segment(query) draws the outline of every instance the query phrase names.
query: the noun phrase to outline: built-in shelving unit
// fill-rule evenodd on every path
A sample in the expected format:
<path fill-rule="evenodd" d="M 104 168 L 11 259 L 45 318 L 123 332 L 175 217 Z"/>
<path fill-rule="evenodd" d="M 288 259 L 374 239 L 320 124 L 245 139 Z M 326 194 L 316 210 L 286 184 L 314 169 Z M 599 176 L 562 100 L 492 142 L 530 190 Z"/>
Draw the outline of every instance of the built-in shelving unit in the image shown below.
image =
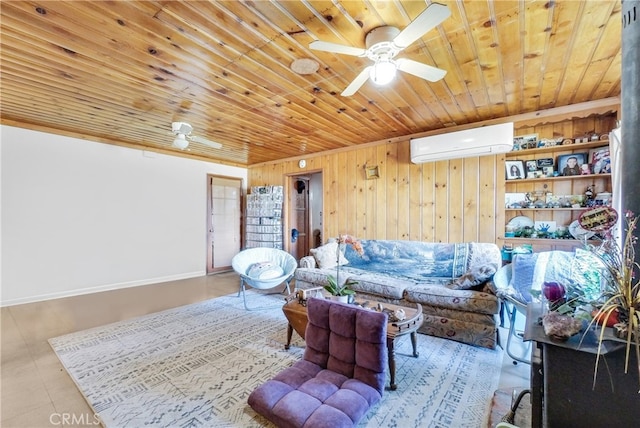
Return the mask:
<path fill-rule="evenodd" d="M 255 186 L 251 188 L 251 192 L 247 197 L 245 236 L 245 248 L 265 247 L 283 249 L 283 227 L 282 222 L 283 196 L 283 186 Z"/>
<path fill-rule="evenodd" d="M 575 197 L 581 195 L 586 199 L 585 193 L 589 187 L 595 196 L 599 193 L 612 192 L 610 173 L 593 173 L 582 175 L 572 175 L 564 176 L 558 166 L 558 157 L 568 155 L 584 153 L 588 163 L 588 155 L 591 150 L 609 145 L 608 137 L 611 130 L 616 127 L 617 112 L 609 112 L 602 114 L 587 114 L 583 117 L 566 120 L 556 123 L 552 122 L 519 128 L 516 122 L 514 136 L 537 136 L 539 141 L 552 141 L 543 147 L 520 149 L 505 153 L 505 195 L 522 194 L 529 195 L 530 200 L 540 199 L 546 207 L 515 207 L 507 205 L 505 199 L 504 212 L 505 227 L 514 218 L 525 216 L 535 224 L 549 223 L 557 227 L 569 227 L 586 208 L 573 202 L 571 206 L 547 207 L 547 199 L 553 197 L 575 200 Z M 568 250 L 584 245 L 582 241 L 575 239 L 554 239 L 535 237 L 508 237 L 503 233 L 497 240 L 498 244 L 506 244 L 516 247 L 529 243 L 536 252 L 557 249 Z M 526 168 L 527 162 L 553 158 L 553 176 L 544 174 L 538 177 L 530 177 Z M 510 178 L 506 168 L 522 160 L 522 178 Z"/>

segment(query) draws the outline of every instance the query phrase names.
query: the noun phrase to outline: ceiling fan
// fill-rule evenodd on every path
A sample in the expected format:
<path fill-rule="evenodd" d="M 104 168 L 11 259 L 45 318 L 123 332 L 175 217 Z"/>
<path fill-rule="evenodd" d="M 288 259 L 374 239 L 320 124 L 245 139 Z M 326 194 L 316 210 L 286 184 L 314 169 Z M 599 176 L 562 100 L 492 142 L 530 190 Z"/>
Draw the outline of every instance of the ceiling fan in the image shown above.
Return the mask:
<path fill-rule="evenodd" d="M 190 142 L 203 144 L 216 149 L 222 148 L 222 144 L 208 140 L 202 137 L 191 135 L 193 128 L 191 125 L 185 122 L 172 122 L 172 133 L 176 136 L 171 146 L 183 150 L 187 148 Z"/>
<path fill-rule="evenodd" d="M 373 82 L 379 85 L 388 84 L 395 76 L 396 70 L 400 70 L 433 82 L 440 80 L 445 76 L 446 71 L 432 66 L 405 58 L 393 59 L 396 55 L 430 30 L 449 17 L 451 13 L 448 7 L 434 2 L 426 8 L 420 15 L 401 31 L 391 26 L 378 27 L 370 31 L 365 38 L 366 49 L 320 41 L 314 41 L 308 46 L 312 49 L 335 53 L 369 58 L 374 64 L 366 67 L 347 87 L 340 95 L 345 96 L 353 95 L 366 81 L 370 77 Z"/>

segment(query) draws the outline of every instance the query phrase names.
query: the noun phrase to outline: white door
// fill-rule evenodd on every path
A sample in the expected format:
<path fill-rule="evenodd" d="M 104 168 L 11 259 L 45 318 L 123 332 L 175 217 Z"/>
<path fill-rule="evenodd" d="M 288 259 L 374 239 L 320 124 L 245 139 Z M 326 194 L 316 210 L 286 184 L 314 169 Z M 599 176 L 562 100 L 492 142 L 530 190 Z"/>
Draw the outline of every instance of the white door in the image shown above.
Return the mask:
<path fill-rule="evenodd" d="M 231 269 L 231 259 L 240 251 L 241 239 L 241 198 L 242 180 L 232 178 L 209 176 L 208 231 L 208 250 L 207 273 Z"/>

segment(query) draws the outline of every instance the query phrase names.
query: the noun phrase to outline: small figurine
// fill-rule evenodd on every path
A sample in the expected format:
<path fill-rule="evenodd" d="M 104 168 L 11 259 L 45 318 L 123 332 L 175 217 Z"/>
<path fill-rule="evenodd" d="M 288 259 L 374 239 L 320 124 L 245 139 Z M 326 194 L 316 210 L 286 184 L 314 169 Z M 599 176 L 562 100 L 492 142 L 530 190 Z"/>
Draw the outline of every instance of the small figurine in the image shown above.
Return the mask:
<path fill-rule="evenodd" d="M 588 186 L 585 192 L 585 196 L 587 200 L 587 205 L 589 201 L 593 199 L 594 195 L 592 186 Z"/>

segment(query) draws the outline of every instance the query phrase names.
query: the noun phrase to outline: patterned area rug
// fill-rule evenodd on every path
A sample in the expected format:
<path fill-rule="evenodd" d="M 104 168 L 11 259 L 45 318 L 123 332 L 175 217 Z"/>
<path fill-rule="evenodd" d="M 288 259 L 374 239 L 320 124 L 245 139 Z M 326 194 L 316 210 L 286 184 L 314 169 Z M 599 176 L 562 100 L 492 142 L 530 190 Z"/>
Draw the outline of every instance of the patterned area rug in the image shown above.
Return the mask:
<path fill-rule="evenodd" d="M 241 299 L 234 294 L 51 339 L 50 344 L 88 402 L 107 427 L 140 427 L 149 425 L 163 427 L 272 427 L 270 423 L 252 410 L 246 403 L 250 391 L 303 356 L 304 342 L 295 333 L 291 349 L 286 352 L 286 320 L 280 308 L 282 297 L 249 292 L 250 305 L 273 305 L 274 309 L 250 312 L 244 310 Z M 498 385 L 503 353 L 419 334 L 419 358 L 410 357 L 411 345 L 408 335 L 400 338 L 396 342 L 397 391 L 386 391 L 382 401 L 361 421 L 360 427 L 478 427 L 487 425 L 493 393 Z"/>

